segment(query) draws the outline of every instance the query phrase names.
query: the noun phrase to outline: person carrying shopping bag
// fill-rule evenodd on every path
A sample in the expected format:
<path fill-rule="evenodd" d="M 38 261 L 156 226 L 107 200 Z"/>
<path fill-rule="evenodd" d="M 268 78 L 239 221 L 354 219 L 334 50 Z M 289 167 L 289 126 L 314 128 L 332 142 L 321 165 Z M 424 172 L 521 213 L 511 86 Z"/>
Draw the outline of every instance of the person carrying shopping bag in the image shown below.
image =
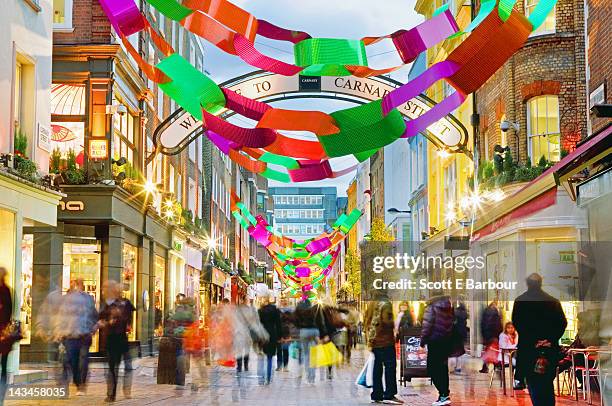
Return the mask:
<path fill-rule="evenodd" d="M 378 300 L 370 303 L 366 311 L 365 320 L 365 328 L 368 333 L 368 345 L 374 355 L 373 376 L 373 389 L 371 395 L 371 399 L 373 403 L 383 403 L 400 405 L 404 403 L 401 399 L 397 398 L 397 387 L 396 374 L 397 364 L 395 346 L 395 324 L 392 305 L 388 298 L 386 292 L 380 290 Z M 384 371 L 385 386 L 383 391 L 383 369 Z"/>

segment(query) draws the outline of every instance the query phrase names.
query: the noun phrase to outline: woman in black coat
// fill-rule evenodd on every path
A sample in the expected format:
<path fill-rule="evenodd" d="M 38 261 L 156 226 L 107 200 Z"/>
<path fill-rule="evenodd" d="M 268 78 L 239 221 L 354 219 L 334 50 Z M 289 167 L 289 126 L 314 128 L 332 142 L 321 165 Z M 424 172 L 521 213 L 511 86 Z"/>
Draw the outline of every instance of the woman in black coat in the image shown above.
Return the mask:
<path fill-rule="evenodd" d="M 8 272 L 6 268 L 0 266 L 0 332 L 4 332 L 6 328 L 11 322 L 13 310 L 11 292 L 6 282 Z M 1 374 L 0 379 L 3 386 L 7 381 L 7 366 L 8 356 L 12 348 L 13 342 L 2 340 L 0 343 L 1 365 Z"/>
<path fill-rule="evenodd" d="M 277 351 L 277 347 L 282 337 L 282 333 L 281 314 L 277 307 L 272 303 L 269 303 L 262 307 L 258 311 L 260 320 L 263 326 L 269 335 L 269 339 L 267 343 L 263 344 L 261 347 L 267 359 L 265 377 L 265 383 L 266 385 L 270 384 L 272 372 L 272 360 Z"/>

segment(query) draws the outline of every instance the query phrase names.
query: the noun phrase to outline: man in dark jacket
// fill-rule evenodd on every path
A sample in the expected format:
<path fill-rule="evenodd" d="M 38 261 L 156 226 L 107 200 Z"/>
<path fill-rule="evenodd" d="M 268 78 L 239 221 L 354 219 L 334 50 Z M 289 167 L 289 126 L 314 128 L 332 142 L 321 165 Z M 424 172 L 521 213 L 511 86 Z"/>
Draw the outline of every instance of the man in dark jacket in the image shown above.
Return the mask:
<path fill-rule="evenodd" d="M 269 385 L 271 381 L 272 371 L 272 360 L 277 351 L 277 347 L 282 335 L 281 316 L 280 312 L 276 306 L 271 302 L 272 298 L 271 295 L 268 299 L 269 303 L 262 307 L 258 311 L 261 324 L 263 325 L 269 336 L 268 342 L 262 345 L 263 352 L 266 356 L 267 362 L 265 372 L 265 382 L 264 377 L 263 371 L 259 371 L 260 379 L 260 383 Z"/>
<path fill-rule="evenodd" d="M 427 357 L 427 369 L 432 381 L 439 393 L 439 397 L 437 401 L 433 403 L 433 406 L 438 406 L 449 405 L 451 402 L 450 397 L 449 382 L 448 359 L 452 345 L 452 336 L 454 320 L 454 311 L 450 298 L 446 296 L 435 295 L 429 302 L 424 314 L 422 327 L 421 346 L 427 345 L 428 352 Z"/>
<path fill-rule="evenodd" d="M 517 367 L 523 376 L 527 378 L 530 397 L 534 406 L 555 406 L 555 399 L 553 382 L 555 375 L 555 367 L 558 362 L 559 347 L 558 343 L 567 326 L 567 320 L 559 301 L 542 290 L 542 278 L 539 274 L 533 273 L 526 279 L 528 290 L 516 299 L 513 310 L 512 319 L 520 338 L 518 345 L 517 358 Z"/>
<path fill-rule="evenodd" d="M 500 334 L 503 330 L 502 321 L 502 317 L 497 305 L 497 299 L 494 299 L 484 310 L 482 315 L 480 327 L 481 327 L 481 334 L 483 338 L 483 343 L 486 348 L 496 344 Z M 488 373 L 488 366 L 485 360 L 480 371 L 482 373 Z"/>
<path fill-rule="evenodd" d="M 392 305 L 384 291 L 381 291 L 378 301 L 374 301 L 370 303 L 366 311 L 365 318 L 365 327 L 367 334 L 368 344 L 375 357 L 373 369 L 373 390 L 371 396 L 372 401 L 376 403 L 399 404 L 405 403 L 396 397 L 397 392 L 395 340 L 394 331 L 395 325 Z M 383 376 L 383 368 L 384 366 L 385 387 L 383 392 L 382 378 Z"/>

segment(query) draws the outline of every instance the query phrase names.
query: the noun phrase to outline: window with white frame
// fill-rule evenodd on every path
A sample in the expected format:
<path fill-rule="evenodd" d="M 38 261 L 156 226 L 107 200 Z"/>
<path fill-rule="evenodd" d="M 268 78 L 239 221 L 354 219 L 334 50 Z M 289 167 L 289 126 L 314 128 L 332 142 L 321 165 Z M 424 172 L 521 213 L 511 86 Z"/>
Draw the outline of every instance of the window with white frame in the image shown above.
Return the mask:
<path fill-rule="evenodd" d="M 58 30 L 67 29 L 72 29 L 72 20 L 73 4 L 73 0 L 53 0 L 53 28 Z"/>
<path fill-rule="evenodd" d="M 134 157 L 136 146 L 138 141 L 136 138 L 136 128 L 138 117 L 131 113 L 128 106 L 120 100 L 115 98 L 112 103 L 125 105 L 127 112 L 123 114 L 116 113 L 113 117 L 113 158 L 118 159 L 124 156 L 132 165 L 134 162 Z"/>
<path fill-rule="evenodd" d="M 547 15 L 544 21 L 531 35 L 540 35 L 545 34 L 554 33 L 556 29 L 556 7 L 553 8 Z M 539 2 L 539 0 L 525 0 L 525 14 L 528 18 L 532 12 L 533 13 L 535 8 Z"/>
<path fill-rule="evenodd" d="M 546 159 L 553 162 L 559 161 L 560 157 L 560 134 L 559 105 L 558 96 L 554 95 L 546 95 L 532 98 L 527 103 L 527 127 L 529 156 L 530 156 L 533 164 L 537 164 L 542 156 Z"/>

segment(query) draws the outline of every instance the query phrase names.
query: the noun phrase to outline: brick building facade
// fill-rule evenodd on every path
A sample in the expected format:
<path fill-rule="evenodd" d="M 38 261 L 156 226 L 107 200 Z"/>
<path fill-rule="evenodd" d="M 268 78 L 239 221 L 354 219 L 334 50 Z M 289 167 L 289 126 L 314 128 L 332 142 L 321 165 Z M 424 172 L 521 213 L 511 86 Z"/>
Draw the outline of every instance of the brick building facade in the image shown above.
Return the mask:
<path fill-rule="evenodd" d="M 587 7 L 586 29 L 587 39 L 587 79 L 589 108 L 593 107 L 593 104 L 608 104 L 612 103 L 609 88 L 612 77 L 612 43 L 610 39 L 612 36 L 612 9 L 609 0 L 587 0 Z M 591 113 L 589 115 L 591 127 L 591 133 L 595 134 L 600 131 L 609 126 L 612 122 L 611 118 L 599 118 Z"/>
<path fill-rule="evenodd" d="M 533 163 L 537 163 L 542 154 L 550 161 L 558 161 L 562 155 L 574 149 L 576 142 L 587 135 L 585 96 L 586 92 L 584 38 L 584 10 L 582 2 L 574 0 L 559 0 L 554 13 L 547 20 L 509 60 L 476 93 L 480 126 L 479 152 L 482 159 L 492 160 L 494 145 L 510 146 L 514 157 L 524 163 L 529 155 Z M 518 132 L 511 126 L 507 132 L 500 131 L 500 123 L 506 120 L 517 125 Z M 527 14 L 525 8 L 533 2 L 527 0 L 516 4 L 519 11 Z"/>

